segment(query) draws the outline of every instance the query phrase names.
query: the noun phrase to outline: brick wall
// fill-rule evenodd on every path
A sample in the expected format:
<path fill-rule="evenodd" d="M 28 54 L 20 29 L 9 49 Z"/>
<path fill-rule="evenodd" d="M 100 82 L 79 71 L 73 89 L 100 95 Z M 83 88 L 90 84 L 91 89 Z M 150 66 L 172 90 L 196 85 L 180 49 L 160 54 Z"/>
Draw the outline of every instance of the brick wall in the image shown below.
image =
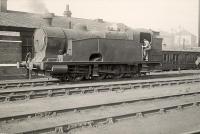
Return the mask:
<path fill-rule="evenodd" d="M 12 67 L 12 66 L 8 67 L 0 67 L 0 81 L 2 78 L 1 77 L 7 78 L 5 77 L 8 76 L 15 76 L 19 75 L 26 74 L 26 70 L 22 68 L 19 69 L 15 66 Z"/>
<path fill-rule="evenodd" d="M 8 41 L 0 40 L 0 64 L 13 64 L 19 61 L 21 61 L 22 55 L 22 51 L 21 42 L 19 41 Z"/>
<path fill-rule="evenodd" d="M 12 41 L 4 40 L 0 40 L 0 64 L 15 64 L 20 61 L 21 61 L 22 57 L 22 45 L 21 41 Z M 12 76 L 16 76 L 12 78 L 14 78 L 19 75 L 25 74 L 26 73 L 24 69 L 17 69 L 17 67 L 15 66 L 11 66 L 3 67 L 5 66 L 0 66 L 0 80 L 8 79 Z"/>

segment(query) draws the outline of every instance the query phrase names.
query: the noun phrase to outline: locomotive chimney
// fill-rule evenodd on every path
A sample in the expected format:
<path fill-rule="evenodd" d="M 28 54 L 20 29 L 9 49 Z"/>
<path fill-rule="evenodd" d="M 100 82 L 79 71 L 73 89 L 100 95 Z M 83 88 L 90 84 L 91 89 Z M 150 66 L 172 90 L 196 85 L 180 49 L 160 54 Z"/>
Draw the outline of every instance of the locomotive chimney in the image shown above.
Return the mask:
<path fill-rule="evenodd" d="M 53 17 L 55 16 L 54 13 L 46 13 L 43 18 L 48 26 L 52 26 Z"/>
<path fill-rule="evenodd" d="M 64 11 L 64 15 L 67 19 L 68 27 L 69 29 L 73 29 L 72 28 L 71 16 L 72 14 L 69 8 L 69 7 L 68 3 L 66 6 L 66 10 Z"/>
<path fill-rule="evenodd" d="M 0 0 L 0 12 L 7 12 L 7 0 Z"/>
<path fill-rule="evenodd" d="M 69 17 L 67 18 L 71 18 L 72 13 L 69 8 L 69 7 L 68 3 L 66 6 L 66 10 L 64 12 L 64 16 Z"/>

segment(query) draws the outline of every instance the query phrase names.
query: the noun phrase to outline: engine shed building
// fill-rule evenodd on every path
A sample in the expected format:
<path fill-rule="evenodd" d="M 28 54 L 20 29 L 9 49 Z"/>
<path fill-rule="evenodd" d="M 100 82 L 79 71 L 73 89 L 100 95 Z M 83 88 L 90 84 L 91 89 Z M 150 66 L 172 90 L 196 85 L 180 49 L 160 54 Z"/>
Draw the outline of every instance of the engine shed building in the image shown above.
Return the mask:
<path fill-rule="evenodd" d="M 7 0 L 0 0 L 0 49 L 1 53 L 0 60 L 0 64 L 16 64 L 17 61 L 23 61 L 25 58 L 27 53 L 29 52 L 33 52 L 33 35 L 34 31 L 36 28 L 47 27 L 59 27 L 68 29 L 77 28 L 81 28 L 79 24 L 86 26 L 87 30 L 98 30 L 98 31 L 111 29 L 109 30 L 124 30 L 128 27 L 123 24 L 114 24 L 114 26 L 113 27 L 113 23 L 106 22 L 102 19 L 96 19 L 96 20 L 77 18 L 71 17 L 72 13 L 69 9 L 69 5 L 66 6 L 66 9 L 63 16 L 57 16 L 53 13 L 39 14 L 24 12 L 8 10 L 7 7 Z M 0 66 L 0 76 L 3 76 L 5 74 L 15 74 L 18 70 L 14 67 L 4 67 Z M 17 33 L 19 34 L 13 36 L 12 33 Z"/>
<path fill-rule="evenodd" d="M 23 12 L 7 10 L 7 0 L 0 0 L 0 32 L 3 31 L 7 31 L 18 32 L 20 33 L 20 37 L 17 41 L 21 40 L 21 49 L 17 49 L 16 54 L 21 54 L 21 60 L 24 60 L 25 57 L 28 52 L 32 52 L 33 50 L 32 46 L 33 44 L 33 38 L 32 40 L 34 30 L 37 28 L 44 27 L 59 27 L 69 29 L 75 28 L 77 24 L 86 25 L 88 30 L 98 30 L 98 31 L 102 30 L 106 30 L 109 28 L 113 28 L 113 23 L 105 22 L 104 20 L 100 19 L 93 20 L 78 18 L 71 17 L 71 12 L 68 5 L 66 7 L 66 11 L 64 11 L 64 15 L 62 16 L 56 16 L 55 14 L 51 13 L 42 14 L 38 14 Z M 120 30 L 127 28 L 124 24 L 116 24 L 119 29 L 120 26 Z M 0 36 L 0 41 L 2 37 L 7 40 L 12 40 L 17 37 L 12 37 L 12 38 Z M 2 63 L 2 59 L 0 57 L 0 63 Z M 5 44 L 5 40 L 4 41 Z"/>

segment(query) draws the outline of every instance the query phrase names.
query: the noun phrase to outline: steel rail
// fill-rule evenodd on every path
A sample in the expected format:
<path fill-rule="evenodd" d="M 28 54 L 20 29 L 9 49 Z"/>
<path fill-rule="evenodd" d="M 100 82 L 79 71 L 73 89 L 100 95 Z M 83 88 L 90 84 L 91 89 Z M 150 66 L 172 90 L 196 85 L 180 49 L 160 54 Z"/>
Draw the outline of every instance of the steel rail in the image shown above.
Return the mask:
<path fill-rule="evenodd" d="M 136 110 L 128 110 L 128 111 L 124 113 L 120 113 L 114 114 L 114 113 L 98 117 L 99 118 L 88 115 L 84 115 L 88 117 L 89 118 L 79 119 L 81 120 L 77 119 L 72 121 L 67 122 L 59 122 L 59 119 L 58 122 L 52 126 L 43 126 L 35 128 L 36 127 L 32 127 L 29 129 L 26 128 L 25 130 L 18 132 L 15 133 L 25 133 L 23 134 L 30 133 L 36 133 L 53 132 L 60 133 L 64 132 L 68 132 L 72 130 L 72 129 L 76 129 L 78 128 L 92 126 L 104 125 L 111 123 L 119 122 L 120 120 L 129 118 L 138 117 L 142 118 L 141 117 L 154 114 L 163 114 L 173 110 L 179 110 L 181 111 L 187 108 L 198 107 L 199 107 L 200 103 L 199 99 L 198 101 L 194 100 L 195 101 L 187 101 L 170 104 L 161 105 L 161 106 L 148 107 L 141 110 L 142 109 Z M 41 123 L 39 119 L 38 122 L 39 125 Z M 63 118 L 63 115 L 61 118 L 65 119 L 65 115 Z M 55 114 L 52 118 L 54 118 Z M 77 112 L 77 110 L 74 111 Z"/>
<path fill-rule="evenodd" d="M 80 106 L 68 108 L 52 109 L 41 112 L 42 111 L 38 112 L 30 111 L 33 113 L 28 113 L 27 111 L 26 115 L 23 111 L 23 114 L 19 114 L 19 113 L 16 115 L 12 114 L 12 116 L 1 116 L 0 119 L 0 123 L 2 122 L 7 123 L 16 121 L 20 120 L 20 121 L 33 118 L 41 117 L 50 116 L 50 117 L 65 113 L 74 112 L 84 110 L 88 110 L 95 109 L 99 108 L 103 106 L 103 107 L 110 106 L 118 106 L 126 104 L 130 104 L 129 105 L 133 104 L 137 102 L 143 102 L 159 100 L 164 100 L 170 98 L 170 99 L 175 98 L 183 98 L 187 96 L 200 95 L 200 91 L 195 91 L 191 92 L 181 93 L 168 94 L 168 95 L 145 97 L 129 100 L 118 101 L 106 103 L 97 104 L 82 106 Z"/>
<path fill-rule="evenodd" d="M 134 81 L 113 83 L 105 83 L 97 84 L 99 83 L 92 84 L 90 83 L 82 85 L 75 85 L 77 84 L 71 85 L 62 85 L 51 87 L 52 86 L 44 87 L 38 87 L 14 89 L 6 90 L 0 90 L 0 102 L 5 102 L 21 100 L 27 100 L 39 98 L 50 97 L 61 96 L 68 95 L 81 94 L 96 93 L 112 91 L 121 91 L 138 89 L 143 88 L 150 88 L 168 86 L 178 85 L 187 84 L 199 83 L 200 82 L 200 78 L 194 78 L 192 79 L 172 80 L 149 81 L 147 82 L 134 82 Z"/>
<path fill-rule="evenodd" d="M 61 82 L 57 79 L 52 79 L 52 78 L 47 80 L 46 78 L 46 80 L 42 78 L 38 79 L 34 79 L 30 80 L 25 79 L 23 80 L 12 80 L 4 81 L 0 81 L 0 89 L 18 88 L 24 87 L 27 87 L 44 86 L 60 84 L 73 84 L 71 83 L 78 84 L 83 83 L 100 82 L 106 82 L 119 81 L 123 81 L 132 80 L 134 79 L 132 78 L 113 79 L 110 79 L 112 80 L 108 79 L 95 81 L 93 80 L 84 81 L 76 82 Z M 151 76 L 147 78 L 145 77 L 139 77 L 133 80 L 135 80 L 145 79 L 149 80 L 147 79 L 155 79 L 158 77 L 153 77 L 158 75 L 149 75 Z M 187 76 L 186 74 L 185 76 Z"/>
<path fill-rule="evenodd" d="M 37 79 L 33 80 L 14 80 L 2 82 L 0 82 L 0 89 L 16 88 L 26 87 L 31 86 L 29 87 L 42 86 L 46 86 L 54 84 L 54 85 L 59 83 L 59 80 L 55 79 L 43 80 L 45 79 Z"/>

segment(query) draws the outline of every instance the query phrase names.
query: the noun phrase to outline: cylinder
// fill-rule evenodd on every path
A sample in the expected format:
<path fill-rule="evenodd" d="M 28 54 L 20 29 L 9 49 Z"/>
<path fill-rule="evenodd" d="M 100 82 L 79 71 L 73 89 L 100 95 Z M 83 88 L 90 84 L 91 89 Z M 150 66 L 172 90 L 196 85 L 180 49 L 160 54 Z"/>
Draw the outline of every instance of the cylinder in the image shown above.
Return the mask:
<path fill-rule="evenodd" d="M 63 74 L 68 72 L 68 66 L 66 65 L 53 65 L 52 68 L 51 72 L 52 71 L 51 73 L 54 74 Z"/>

